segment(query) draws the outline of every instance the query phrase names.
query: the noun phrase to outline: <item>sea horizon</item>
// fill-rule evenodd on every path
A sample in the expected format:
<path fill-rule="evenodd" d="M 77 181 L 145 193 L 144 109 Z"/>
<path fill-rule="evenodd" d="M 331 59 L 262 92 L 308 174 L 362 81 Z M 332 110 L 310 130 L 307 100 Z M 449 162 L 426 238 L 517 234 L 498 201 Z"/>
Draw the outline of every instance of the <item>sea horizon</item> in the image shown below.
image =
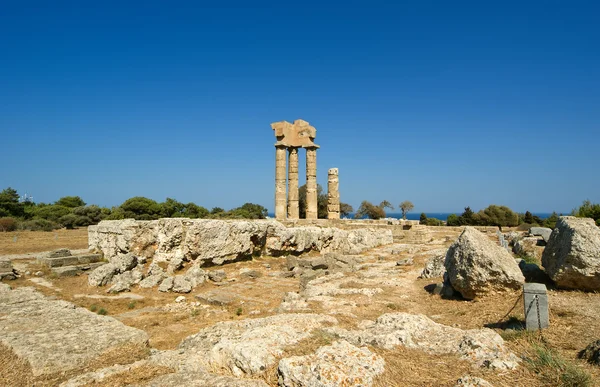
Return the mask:
<path fill-rule="evenodd" d="M 463 213 L 462 212 L 425 212 L 426 218 L 435 218 L 444 221 L 446 221 L 449 215 L 454 214 L 459 216 Z M 542 219 L 548 218 L 553 212 L 532 212 L 532 215 L 540 217 Z M 416 212 L 412 213 L 407 213 L 407 220 L 419 220 L 420 218 L 421 212 L 417 213 Z M 400 213 L 386 213 L 386 218 L 401 219 L 403 215 Z M 268 215 L 271 219 L 275 217 L 274 213 L 269 212 Z M 351 214 L 345 218 L 353 219 L 355 213 L 351 213 Z M 569 213 L 560 213 L 556 212 L 560 215 L 564 215 Z"/>

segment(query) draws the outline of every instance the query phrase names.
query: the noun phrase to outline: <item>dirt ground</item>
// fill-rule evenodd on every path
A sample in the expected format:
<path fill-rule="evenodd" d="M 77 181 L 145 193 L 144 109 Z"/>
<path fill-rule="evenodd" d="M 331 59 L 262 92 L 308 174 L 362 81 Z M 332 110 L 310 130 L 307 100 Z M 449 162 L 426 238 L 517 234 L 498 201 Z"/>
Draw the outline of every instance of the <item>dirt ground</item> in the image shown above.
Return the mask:
<path fill-rule="evenodd" d="M 463 329 L 492 328 L 506 339 L 507 346 L 522 360 L 518 370 L 500 372 L 478 369 L 452 355 L 434 356 L 421 351 L 403 348 L 391 350 L 371 349 L 386 360 L 386 372 L 377 378 L 375 386 L 453 386 L 458 378 L 467 374 L 482 377 L 495 386 L 538 386 L 567 385 L 561 379 L 561 373 L 533 367 L 528 360 L 534 358 L 535 348 L 542 346 L 553 349 L 577 369 L 587 372 L 592 377 L 590 386 L 600 385 L 600 369 L 578 359 L 576 354 L 591 342 L 600 338 L 600 294 L 549 289 L 550 327 L 540 334 L 506 329 L 510 323 L 520 324 L 524 319 L 523 302 L 518 292 L 494 294 L 473 301 L 447 300 L 431 294 L 425 289 L 442 279 L 417 279 L 431 251 L 449 246 L 458 234 L 438 231 L 434 240 L 416 245 L 414 250 L 386 256 L 385 247 L 364 253 L 366 268 L 346 275 L 357 279 L 344 286 L 361 288 L 378 287 L 385 291 L 370 297 L 358 294 L 336 296 L 356 305 L 349 310 L 335 315 L 341 327 L 354 328 L 364 319 L 374 320 L 383 313 L 402 312 L 425 315 L 439 323 Z M 225 270 L 228 280 L 221 283 L 206 282 L 185 295 L 185 302 L 174 302 L 179 294 L 159 292 L 155 289 L 135 289 L 119 297 L 135 297 L 139 299 L 108 297 L 105 288 L 89 287 L 86 275 L 66 278 L 54 278 L 48 274 L 43 277 L 44 284 L 31 282 L 32 276 L 25 275 L 14 281 L 6 281 L 12 286 L 34 286 L 42 292 L 97 312 L 102 311 L 126 324 L 146 331 L 150 337 L 150 346 L 159 349 L 174 349 L 184 338 L 220 321 L 264 317 L 275 314 L 287 291 L 299 291 L 299 279 L 285 278 L 275 274 L 286 270 L 285 258 L 264 257 L 213 268 Z M 87 235 L 80 230 L 58 232 L 59 243 L 53 245 L 53 233 L 20 233 L 23 242 L 11 242 L 11 237 L 0 233 L 0 253 L 5 254 L 20 254 L 62 247 L 81 248 L 87 246 Z M 414 264 L 394 270 L 395 285 L 369 284 L 369 264 L 374 266 L 414 256 Z M 312 338 L 288 350 L 286 356 L 310 353 L 333 339 L 316 331 Z M 214 293 L 231 295 L 231 303 L 221 306 L 199 301 L 196 296 Z M 269 369 L 263 379 L 270 385 L 277 386 L 276 369 Z M 262 273 L 258 279 L 241 276 L 241 269 L 251 269 Z M 31 271 L 39 269 L 32 258 L 17 263 Z M 332 313 L 319 303 L 310 303 L 312 312 Z M 4 242 L 21 243 L 19 250 L 16 244 L 7 249 Z M 121 385 L 118 378 L 113 385 Z"/>
<path fill-rule="evenodd" d="M 0 255 L 13 255 L 40 252 L 54 250 L 59 248 L 80 249 L 86 249 L 88 246 L 88 237 L 87 228 L 81 228 L 72 230 L 62 229 L 49 232 L 37 231 L 28 231 L 0 232 Z"/>

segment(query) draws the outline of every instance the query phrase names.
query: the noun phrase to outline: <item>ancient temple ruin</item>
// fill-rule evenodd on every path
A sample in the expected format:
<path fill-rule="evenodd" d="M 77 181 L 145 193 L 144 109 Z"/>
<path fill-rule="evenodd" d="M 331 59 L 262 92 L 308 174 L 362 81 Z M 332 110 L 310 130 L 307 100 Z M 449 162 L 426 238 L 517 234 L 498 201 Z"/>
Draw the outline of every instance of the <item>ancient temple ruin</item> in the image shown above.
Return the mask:
<path fill-rule="evenodd" d="M 275 144 L 276 152 L 275 199 L 275 218 L 280 219 L 299 219 L 298 167 L 298 148 L 306 148 L 306 219 L 317 219 L 317 193 L 316 170 L 316 150 L 320 147 L 313 142 L 316 135 L 316 129 L 307 122 L 299 119 L 295 120 L 293 124 L 286 121 L 275 122 L 270 125 L 275 132 L 277 140 Z M 287 180 L 286 176 L 286 150 L 289 155 L 289 163 L 287 167 Z M 287 194 L 286 184 L 289 178 L 289 194 Z"/>
<path fill-rule="evenodd" d="M 277 140 L 275 144 L 276 152 L 275 197 L 275 219 L 299 219 L 298 158 L 298 148 L 306 148 L 306 219 L 318 219 L 318 205 L 316 171 L 316 150 L 320 147 L 313 142 L 316 136 L 316 129 L 306 121 L 299 119 L 292 124 L 286 121 L 275 122 L 271 124 Z M 340 219 L 338 168 L 333 168 L 329 170 L 328 183 L 328 219 Z"/>

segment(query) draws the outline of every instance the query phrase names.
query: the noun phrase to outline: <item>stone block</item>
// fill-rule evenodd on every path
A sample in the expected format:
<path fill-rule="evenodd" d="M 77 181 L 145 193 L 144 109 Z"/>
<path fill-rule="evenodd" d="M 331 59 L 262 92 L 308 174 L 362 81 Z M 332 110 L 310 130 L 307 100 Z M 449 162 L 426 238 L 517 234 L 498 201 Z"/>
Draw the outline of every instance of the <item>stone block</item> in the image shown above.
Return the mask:
<path fill-rule="evenodd" d="M 524 305 L 525 318 L 527 330 L 533 331 L 549 327 L 549 312 L 547 290 L 545 284 L 533 283 L 525 283 L 523 287 Z"/>

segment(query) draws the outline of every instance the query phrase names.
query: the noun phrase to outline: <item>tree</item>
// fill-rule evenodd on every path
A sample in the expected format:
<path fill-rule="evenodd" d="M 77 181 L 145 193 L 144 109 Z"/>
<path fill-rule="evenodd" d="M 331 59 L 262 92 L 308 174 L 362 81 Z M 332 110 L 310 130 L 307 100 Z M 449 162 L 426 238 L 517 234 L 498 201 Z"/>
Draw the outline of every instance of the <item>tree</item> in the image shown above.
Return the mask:
<path fill-rule="evenodd" d="M 58 205 L 70 208 L 81 207 L 86 205 L 86 203 L 78 196 L 64 196 L 54 203 Z"/>
<path fill-rule="evenodd" d="M 407 213 L 413 209 L 414 209 L 414 206 L 412 202 L 408 201 L 403 201 L 399 206 L 402 212 L 402 216 L 405 221 L 406 219 L 406 217 Z"/>
<path fill-rule="evenodd" d="M 459 226 L 461 225 L 459 216 L 455 214 L 451 214 L 447 217 L 446 224 L 448 226 Z"/>
<path fill-rule="evenodd" d="M 363 201 L 358 209 L 355 214 L 354 218 L 357 219 L 369 218 L 372 219 L 380 219 L 386 216 L 384 209 L 381 205 L 376 206 L 371 203 L 367 201 Z"/>
<path fill-rule="evenodd" d="M 177 200 L 171 198 L 167 198 L 164 202 L 160 204 L 161 210 L 161 216 L 166 218 L 177 217 L 182 217 L 185 209 L 185 205 Z"/>
<path fill-rule="evenodd" d="M 594 204 L 589 200 L 585 200 L 579 208 L 572 211 L 572 215 L 579 217 L 591 218 L 594 219 L 597 225 L 600 225 L 600 204 Z"/>
<path fill-rule="evenodd" d="M 419 224 L 425 224 L 426 226 L 427 222 L 427 218 L 428 219 L 425 213 L 421 213 L 420 215 Z"/>
<path fill-rule="evenodd" d="M 204 218 L 208 216 L 209 212 L 205 207 L 199 206 L 194 203 L 190 202 L 190 203 L 186 204 L 183 213 L 185 217 L 192 218 Z"/>
<path fill-rule="evenodd" d="M 340 202 L 340 217 L 342 217 L 343 218 L 348 216 L 354 211 L 352 206 L 349 204 Z"/>
<path fill-rule="evenodd" d="M 317 183 L 317 217 L 321 219 L 327 218 L 328 213 L 327 208 L 327 204 L 328 200 L 327 195 L 323 193 L 323 189 L 321 185 Z M 306 204 L 307 206 L 306 197 L 306 184 L 299 187 L 299 196 L 298 194 L 299 202 L 299 218 L 303 219 L 306 218 Z"/>
<path fill-rule="evenodd" d="M 19 196 L 16 190 L 10 187 L 9 187 L 0 192 L 0 217 L 4 216 L 21 217 L 25 216 L 25 208 L 24 204 L 19 202 Z"/>
<path fill-rule="evenodd" d="M 137 220 L 148 220 L 159 219 L 161 212 L 161 206 L 155 201 L 151 199 L 143 197 L 134 197 L 126 200 L 120 207 L 123 210 L 125 218 L 133 218 Z"/>
<path fill-rule="evenodd" d="M 505 206 L 490 205 L 485 209 L 478 212 L 479 218 L 479 223 L 482 225 L 503 227 L 504 226 L 512 227 L 513 226 L 517 226 L 519 223 L 519 219 L 518 215 L 509 208 Z"/>
<path fill-rule="evenodd" d="M 249 203 L 245 203 L 245 204 L 238 208 L 241 210 L 247 211 L 250 219 L 264 219 L 266 218 L 268 214 L 268 209 L 258 204 Z"/>

